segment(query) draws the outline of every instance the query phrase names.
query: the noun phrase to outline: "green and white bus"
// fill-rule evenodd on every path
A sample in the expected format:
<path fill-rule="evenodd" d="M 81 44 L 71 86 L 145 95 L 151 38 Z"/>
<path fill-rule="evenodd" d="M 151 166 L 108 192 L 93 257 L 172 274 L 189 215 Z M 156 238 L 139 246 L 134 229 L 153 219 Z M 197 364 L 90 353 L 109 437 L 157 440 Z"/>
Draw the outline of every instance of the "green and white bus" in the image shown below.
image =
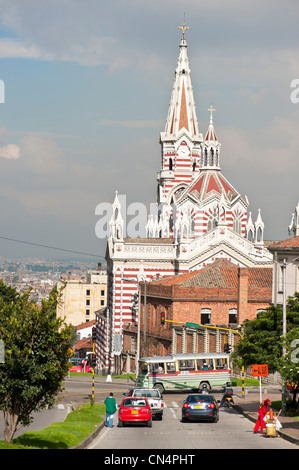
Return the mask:
<path fill-rule="evenodd" d="M 166 391 L 193 390 L 198 390 L 204 385 L 210 390 L 223 387 L 227 384 L 231 382 L 231 373 L 230 358 L 229 354 L 223 353 L 194 353 L 190 354 L 172 354 L 165 356 L 141 357 L 139 361 L 139 367 L 136 382 L 136 387 L 157 388 L 162 394 Z"/>

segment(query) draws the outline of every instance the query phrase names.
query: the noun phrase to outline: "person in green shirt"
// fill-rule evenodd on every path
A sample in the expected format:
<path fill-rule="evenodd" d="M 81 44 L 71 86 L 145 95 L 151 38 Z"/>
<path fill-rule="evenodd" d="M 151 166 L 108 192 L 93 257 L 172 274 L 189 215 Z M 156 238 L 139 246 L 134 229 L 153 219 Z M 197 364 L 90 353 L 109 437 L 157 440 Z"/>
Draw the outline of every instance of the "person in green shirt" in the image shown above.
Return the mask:
<path fill-rule="evenodd" d="M 116 402 L 113 396 L 113 395 L 112 391 L 106 399 L 105 399 L 104 403 L 106 406 L 106 426 L 109 427 L 113 427 L 113 423 L 114 413 L 117 411 Z"/>

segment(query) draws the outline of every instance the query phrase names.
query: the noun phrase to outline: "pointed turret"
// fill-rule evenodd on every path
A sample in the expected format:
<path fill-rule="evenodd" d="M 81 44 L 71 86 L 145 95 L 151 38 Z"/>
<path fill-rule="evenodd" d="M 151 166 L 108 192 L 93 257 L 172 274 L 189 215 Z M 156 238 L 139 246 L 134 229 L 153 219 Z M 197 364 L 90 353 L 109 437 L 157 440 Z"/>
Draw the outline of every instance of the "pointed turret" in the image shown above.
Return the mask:
<path fill-rule="evenodd" d="M 118 196 L 118 191 L 116 191 L 115 195 L 115 199 L 113 204 L 112 207 L 112 216 L 110 220 L 109 227 L 110 225 L 110 236 L 114 239 L 119 239 L 119 240 L 123 239 L 124 227 L 124 221 L 121 214 L 121 205 Z"/>
<path fill-rule="evenodd" d="M 214 127 L 213 120 L 213 112 L 217 111 L 216 110 L 213 106 L 212 104 L 211 107 L 207 110 L 210 111 L 210 118 L 208 130 L 205 137 L 205 141 L 208 142 L 214 142 L 216 143 L 218 141 Z"/>
<path fill-rule="evenodd" d="M 220 170 L 220 162 L 219 158 L 220 154 L 220 149 L 221 145 L 218 141 L 215 130 L 213 120 L 213 114 L 216 110 L 212 104 L 208 111 L 210 111 L 210 120 L 208 129 L 205 138 L 202 158 L 202 162 L 201 169 L 207 169 L 211 168 Z"/>
<path fill-rule="evenodd" d="M 261 209 L 258 209 L 258 214 L 257 219 L 255 223 L 255 243 L 259 245 L 263 245 L 264 241 L 263 242 L 264 228 L 264 224 L 261 215 Z"/>
<path fill-rule="evenodd" d="M 179 137 L 181 133 L 185 133 L 193 140 L 201 142 L 202 140 L 202 136 L 199 132 L 192 85 L 191 82 L 191 73 L 187 53 L 187 43 L 185 37 L 185 30 L 188 29 L 183 21 L 183 26 L 179 27 L 183 32 L 180 45 L 180 49 L 172 92 L 164 133 L 161 133 L 161 141 L 173 140 Z"/>

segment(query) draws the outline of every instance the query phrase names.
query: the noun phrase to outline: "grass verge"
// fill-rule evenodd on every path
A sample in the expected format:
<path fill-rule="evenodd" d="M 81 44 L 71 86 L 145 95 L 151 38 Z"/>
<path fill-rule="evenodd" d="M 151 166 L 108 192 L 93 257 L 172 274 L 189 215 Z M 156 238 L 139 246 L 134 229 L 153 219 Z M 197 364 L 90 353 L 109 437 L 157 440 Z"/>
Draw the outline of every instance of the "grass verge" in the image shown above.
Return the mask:
<path fill-rule="evenodd" d="M 299 420 L 299 410 L 297 409 L 292 408 L 290 405 L 291 404 L 287 402 L 287 404 L 286 415 L 292 417 L 297 420 Z M 282 408 L 282 401 L 280 400 L 276 400 L 278 401 L 272 401 L 271 403 L 271 407 L 278 411 Z"/>
<path fill-rule="evenodd" d="M 244 381 L 244 386 L 258 386 L 259 384 L 259 380 L 255 379 L 245 378 Z M 232 386 L 242 386 L 242 379 L 234 378 L 231 379 Z"/>
<path fill-rule="evenodd" d="M 128 379 L 134 381 L 135 381 L 136 377 L 136 375 L 134 374 L 123 374 L 119 375 L 112 375 L 111 378 L 114 379 L 118 378 L 123 379 Z M 76 376 L 87 376 L 91 377 L 92 375 L 91 373 L 75 372 L 70 372 L 70 375 L 71 377 Z M 95 377 L 106 378 L 108 377 L 106 376 L 95 374 Z"/>
<path fill-rule="evenodd" d="M 57 422 L 53 424 L 41 431 L 31 432 L 27 432 L 20 436 L 14 439 L 12 444 L 8 444 L 4 441 L 0 441 L 0 449 L 68 449 L 77 445 L 90 435 L 103 420 L 105 413 L 105 405 L 93 405 L 87 404 L 77 408 L 73 412 L 69 413 L 64 422 Z"/>

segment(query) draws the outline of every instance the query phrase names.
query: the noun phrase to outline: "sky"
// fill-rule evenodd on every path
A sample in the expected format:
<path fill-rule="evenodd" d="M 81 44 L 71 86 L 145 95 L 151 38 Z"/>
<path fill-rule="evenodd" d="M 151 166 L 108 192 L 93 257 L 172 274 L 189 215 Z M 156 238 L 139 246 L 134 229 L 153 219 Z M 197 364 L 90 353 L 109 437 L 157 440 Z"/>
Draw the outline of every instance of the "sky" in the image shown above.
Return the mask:
<path fill-rule="evenodd" d="M 95 209 L 100 203 L 113 203 L 116 190 L 127 198 L 127 204 L 137 202 L 149 205 L 156 198 L 156 176 L 161 164 L 160 132 L 164 130 L 181 38 L 180 26 L 184 18 L 189 29 L 186 33 L 191 77 L 200 130 L 204 135 L 209 125 L 209 108 L 212 103 L 216 110 L 213 116 L 216 132 L 221 145 L 221 172 L 237 190 L 248 197 L 254 222 L 260 209 L 265 228 L 264 240 L 287 239 L 292 214 L 299 201 L 299 103 L 291 101 L 292 82 L 299 77 L 299 10 L 297 0 L 225 0 L 110 0 L 0 0 L 0 79 L 4 87 L 0 108 L 0 256 L 7 258 L 41 257 L 45 258 L 78 257 L 74 252 L 85 253 L 96 263 L 105 257 L 106 240 L 96 237 L 95 227 L 99 219 Z M 58 247 L 60 251 L 35 245 Z M 7 239 L 21 240 L 28 243 L 18 243 Z"/>

